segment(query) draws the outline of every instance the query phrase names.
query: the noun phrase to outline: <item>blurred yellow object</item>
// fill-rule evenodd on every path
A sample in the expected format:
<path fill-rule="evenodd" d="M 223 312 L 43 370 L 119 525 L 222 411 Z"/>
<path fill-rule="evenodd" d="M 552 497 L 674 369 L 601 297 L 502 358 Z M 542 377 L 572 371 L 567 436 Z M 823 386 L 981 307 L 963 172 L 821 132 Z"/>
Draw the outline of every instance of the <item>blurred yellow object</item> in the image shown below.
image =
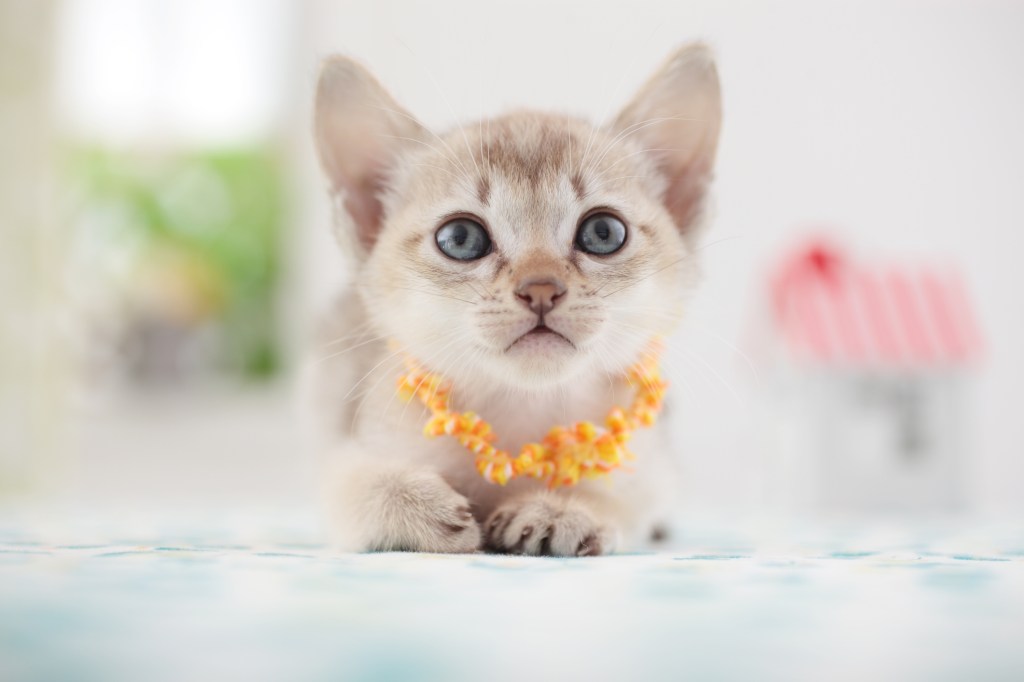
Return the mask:
<path fill-rule="evenodd" d="M 179 325 L 192 327 L 217 316 L 225 307 L 227 298 L 226 285 L 221 275 L 210 263 L 195 252 L 163 244 L 153 247 L 137 264 L 128 297 L 143 310 L 159 311 L 162 316 L 170 319 Z"/>

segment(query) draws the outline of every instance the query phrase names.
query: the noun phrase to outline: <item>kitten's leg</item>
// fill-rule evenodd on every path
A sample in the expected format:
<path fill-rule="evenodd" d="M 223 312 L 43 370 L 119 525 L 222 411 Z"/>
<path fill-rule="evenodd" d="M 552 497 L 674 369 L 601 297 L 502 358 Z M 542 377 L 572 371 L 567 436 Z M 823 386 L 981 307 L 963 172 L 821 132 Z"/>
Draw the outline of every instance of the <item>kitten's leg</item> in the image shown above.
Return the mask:
<path fill-rule="evenodd" d="M 550 556 L 594 556 L 613 552 L 619 531 L 609 519 L 613 516 L 602 497 L 575 492 L 563 494 L 547 491 L 542 491 L 514 498 L 499 506 L 490 516 L 485 524 L 485 547 L 493 552 Z"/>
<path fill-rule="evenodd" d="M 353 551 L 390 551 L 395 550 L 452 553 L 475 552 L 480 544 L 480 529 L 473 516 L 467 499 L 451 488 L 437 472 L 426 468 L 409 465 L 384 465 L 363 461 L 337 470 L 330 501 L 335 545 Z"/>

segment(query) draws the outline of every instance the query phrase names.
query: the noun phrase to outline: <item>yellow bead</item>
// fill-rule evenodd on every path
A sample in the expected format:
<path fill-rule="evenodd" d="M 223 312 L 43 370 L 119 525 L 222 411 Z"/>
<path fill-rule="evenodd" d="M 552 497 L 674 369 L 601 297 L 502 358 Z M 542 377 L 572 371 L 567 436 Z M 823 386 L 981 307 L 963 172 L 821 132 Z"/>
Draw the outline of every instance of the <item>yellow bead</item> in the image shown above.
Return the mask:
<path fill-rule="evenodd" d="M 596 427 L 590 422 L 581 422 L 576 425 L 576 433 L 579 438 L 586 441 L 593 440 L 596 435 Z"/>

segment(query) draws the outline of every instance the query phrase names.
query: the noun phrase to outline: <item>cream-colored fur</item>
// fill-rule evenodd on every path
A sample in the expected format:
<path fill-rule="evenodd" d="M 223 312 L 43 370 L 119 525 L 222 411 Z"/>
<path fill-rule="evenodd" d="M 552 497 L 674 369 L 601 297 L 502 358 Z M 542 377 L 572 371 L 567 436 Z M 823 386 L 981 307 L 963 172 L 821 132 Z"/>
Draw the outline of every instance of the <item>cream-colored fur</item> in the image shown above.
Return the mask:
<path fill-rule="evenodd" d="M 721 115 L 717 74 L 707 49 L 691 45 L 674 54 L 612 123 L 600 128 L 570 117 L 521 111 L 438 134 L 428 131 L 398 105 L 365 69 L 348 58 L 332 57 L 323 66 L 317 93 L 316 134 L 322 164 L 330 181 L 339 239 L 353 259 L 353 284 L 326 325 L 324 359 L 314 367 L 332 439 L 327 491 L 337 543 L 347 549 L 464 552 L 482 549 L 532 554 L 589 555 L 638 546 L 671 511 L 675 467 L 663 425 L 637 432 L 630 447 L 638 455 L 630 470 L 554 492 L 532 479 L 500 487 L 483 481 L 473 467 L 472 456 L 451 439 L 423 437 L 424 408 L 398 400 L 394 388 L 406 352 L 453 381 L 455 406 L 476 411 L 493 424 L 501 447 L 516 452 L 524 443 L 541 438 L 551 426 L 585 419 L 599 422 L 613 405 L 627 405 L 632 396 L 619 377 L 653 336 L 669 333 L 681 318 L 686 297 L 697 281 L 695 243 L 714 160 Z M 434 241 L 437 229 L 455 215 L 472 216 L 487 228 L 494 251 L 477 261 L 456 261 L 445 256 Z M 590 256 L 574 247 L 576 229 L 588 213 L 599 209 L 617 214 L 629 230 L 624 248 L 608 256 Z M 521 340 L 539 319 L 514 293 L 523 282 L 557 280 L 566 292 L 543 321 L 565 339 L 545 333 Z"/>

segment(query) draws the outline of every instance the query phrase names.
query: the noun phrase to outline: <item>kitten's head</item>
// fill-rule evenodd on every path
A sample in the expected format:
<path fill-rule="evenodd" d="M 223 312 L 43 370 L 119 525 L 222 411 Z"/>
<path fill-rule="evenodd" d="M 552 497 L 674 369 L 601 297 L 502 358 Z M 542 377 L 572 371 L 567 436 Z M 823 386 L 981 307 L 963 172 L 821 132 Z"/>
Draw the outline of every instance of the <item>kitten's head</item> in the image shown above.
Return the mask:
<path fill-rule="evenodd" d="M 357 283 L 378 332 L 393 338 L 427 365 L 458 380 L 481 378 L 509 387 L 556 386 L 585 371 L 621 372 L 654 336 L 670 331 L 680 316 L 685 295 L 695 282 L 694 244 L 713 167 L 721 116 L 719 81 L 707 49 L 692 45 L 675 53 L 610 124 L 599 128 L 571 117 L 529 112 L 513 113 L 436 135 L 401 108 L 362 66 L 342 56 L 327 59 L 320 76 L 316 106 L 316 133 L 321 161 L 330 181 L 339 232 L 357 260 Z"/>

